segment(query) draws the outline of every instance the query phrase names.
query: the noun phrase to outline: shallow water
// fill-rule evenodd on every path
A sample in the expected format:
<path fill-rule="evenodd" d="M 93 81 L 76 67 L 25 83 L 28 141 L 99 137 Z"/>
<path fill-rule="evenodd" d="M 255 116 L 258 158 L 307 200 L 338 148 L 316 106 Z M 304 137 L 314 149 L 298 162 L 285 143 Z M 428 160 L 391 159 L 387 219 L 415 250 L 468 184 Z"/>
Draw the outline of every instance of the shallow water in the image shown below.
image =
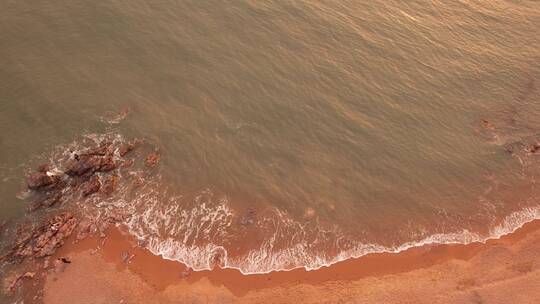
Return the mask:
<path fill-rule="evenodd" d="M 393 250 L 427 240 L 465 242 L 497 234 L 494 227 L 518 225 L 523 217 L 503 226 L 504 217 L 529 207 L 527 218 L 536 216 L 538 157 L 525 153 L 524 147 L 540 139 L 540 110 L 540 7 L 536 1 L 368 1 L 161 1 L 155 4 L 136 0 L 93 3 L 85 1 L 57 1 L 31 4 L 5 0 L 0 11 L 0 44 L 0 218 L 21 218 L 25 204 L 16 198 L 27 170 L 50 156 L 57 147 L 79 140 L 84 135 L 109 133 L 148 139 L 161 149 L 162 159 L 159 173 L 138 197 L 116 197 L 117 201 L 94 199 L 98 206 L 112 205 L 132 208 L 134 216 L 128 221 L 133 233 L 146 240 L 153 251 L 203 269 L 215 255 L 226 256 L 227 266 L 254 272 L 302 266 L 315 267 L 370 251 Z M 244 215 L 252 212 L 254 224 L 242 223 Z"/>

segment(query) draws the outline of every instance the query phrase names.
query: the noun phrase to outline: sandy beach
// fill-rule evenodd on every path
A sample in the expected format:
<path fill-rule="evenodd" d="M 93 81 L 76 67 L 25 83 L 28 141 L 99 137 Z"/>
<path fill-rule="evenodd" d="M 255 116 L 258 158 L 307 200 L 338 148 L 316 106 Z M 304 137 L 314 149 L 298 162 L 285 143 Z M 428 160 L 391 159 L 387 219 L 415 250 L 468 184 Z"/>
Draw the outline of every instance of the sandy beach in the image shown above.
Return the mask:
<path fill-rule="evenodd" d="M 540 220 L 525 225 L 515 232 L 484 244 L 477 243 L 466 245 L 438 245 L 415 248 L 396 254 L 373 254 L 357 259 L 345 261 L 316 271 L 297 270 L 259 275 L 243 275 L 231 269 L 196 272 L 190 272 L 181 263 L 165 260 L 139 247 L 132 239 L 117 228 L 111 228 L 105 238 L 91 237 L 77 243 L 69 242 L 57 252 L 55 258 L 68 257 L 71 262 L 62 271 L 49 273 L 45 279 L 43 294 L 44 303 L 258 303 L 524 303 L 534 303 L 540 296 Z"/>

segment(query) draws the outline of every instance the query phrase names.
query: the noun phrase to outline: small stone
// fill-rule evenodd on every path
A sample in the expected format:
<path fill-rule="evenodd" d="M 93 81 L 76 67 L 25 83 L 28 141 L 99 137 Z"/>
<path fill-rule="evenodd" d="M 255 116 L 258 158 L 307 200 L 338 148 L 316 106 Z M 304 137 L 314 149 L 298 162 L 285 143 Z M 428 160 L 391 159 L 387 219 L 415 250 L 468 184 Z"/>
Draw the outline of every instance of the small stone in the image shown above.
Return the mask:
<path fill-rule="evenodd" d="M 535 154 L 540 152 L 540 143 L 536 143 L 536 144 L 531 145 L 528 150 L 529 152 L 530 153 Z"/>
<path fill-rule="evenodd" d="M 123 157 L 125 156 L 134 149 L 134 145 L 130 143 L 124 143 L 122 144 L 121 144 L 118 151 L 120 156 Z"/>
<path fill-rule="evenodd" d="M 33 202 L 29 207 L 29 211 L 34 211 L 38 209 L 43 207 L 47 208 L 51 207 L 61 201 L 61 193 L 54 193 L 49 195 L 48 195 L 43 198 Z"/>
<path fill-rule="evenodd" d="M 316 214 L 316 212 L 313 208 L 309 207 L 307 208 L 306 209 L 304 213 L 304 218 L 309 219 L 313 218 Z"/>
<path fill-rule="evenodd" d="M 71 260 L 67 257 L 62 257 L 58 259 L 64 263 L 69 264 L 71 263 Z"/>
<path fill-rule="evenodd" d="M 485 119 L 482 119 L 481 121 L 483 126 L 485 129 L 494 130 L 495 128 L 491 122 Z"/>
<path fill-rule="evenodd" d="M 160 155 L 156 152 L 152 152 L 154 153 L 149 154 L 145 160 L 145 162 L 146 166 L 152 168 L 156 166 L 159 163 L 160 159 Z"/>
<path fill-rule="evenodd" d="M 67 267 L 67 263 L 65 263 L 59 259 L 56 259 L 53 263 L 53 268 L 55 273 L 59 273 L 63 272 L 66 268 Z"/>

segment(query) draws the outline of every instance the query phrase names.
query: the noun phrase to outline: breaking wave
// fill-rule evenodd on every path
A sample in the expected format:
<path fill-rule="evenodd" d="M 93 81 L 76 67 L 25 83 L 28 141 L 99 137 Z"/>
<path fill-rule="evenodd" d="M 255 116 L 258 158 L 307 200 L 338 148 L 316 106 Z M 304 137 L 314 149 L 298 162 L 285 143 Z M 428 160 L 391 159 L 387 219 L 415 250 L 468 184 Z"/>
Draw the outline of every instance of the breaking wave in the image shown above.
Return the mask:
<path fill-rule="evenodd" d="M 213 268 L 212 258 L 219 251 L 223 256 L 223 268 L 234 268 L 245 274 L 258 274 L 279 271 L 291 270 L 297 268 L 303 268 L 307 270 L 314 270 L 324 267 L 349 259 L 358 258 L 371 253 L 398 253 L 414 247 L 437 244 L 469 244 L 475 242 L 484 242 L 490 239 L 495 239 L 513 232 L 527 223 L 536 219 L 540 219 L 540 208 L 529 208 L 512 214 L 505 219 L 503 224 L 496 226 L 488 237 L 483 237 L 476 233 L 465 230 L 459 233 L 441 234 L 435 234 L 418 241 L 408 242 L 396 247 L 387 247 L 375 244 L 366 244 L 358 243 L 353 248 L 344 250 L 335 255 L 330 256 L 319 253 L 315 254 L 309 250 L 311 244 L 300 242 L 286 249 L 272 251 L 272 240 L 266 241 L 261 248 L 252 250 L 246 255 L 234 258 L 229 257 L 225 248 L 219 244 L 210 243 L 203 246 L 187 246 L 183 242 L 170 239 L 163 240 L 155 237 L 149 237 L 148 247 L 151 252 L 164 258 L 181 262 L 195 270 L 209 270 Z M 132 229 L 132 233 L 139 238 L 144 239 L 148 237 L 137 233 Z"/>
<path fill-rule="evenodd" d="M 144 212 L 134 214 L 127 223 L 130 233 L 143 242 L 151 252 L 164 258 L 181 262 L 195 270 L 210 270 L 216 267 L 237 269 L 244 274 L 257 274 L 301 268 L 308 270 L 314 270 L 349 259 L 356 258 L 372 253 L 397 253 L 415 247 L 434 244 L 466 244 L 494 239 L 513 232 L 525 224 L 536 219 L 540 219 L 540 207 L 531 207 L 512 213 L 491 229 L 486 236 L 468 230 L 452 233 L 433 234 L 419 240 L 407 242 L 397 246 L 385 246 L 377 244 L 368 244 L 353 240 L 336 226 L 326 227 L 317 221 L 295 221 L 285 213 L 274 208 L 266 211 L 263 218 L 258 219 L 251 227 L 244 227 L 238 223 L 238 217 L 225 197 L 218 198 L 209 190 L 205 190 L 194 199 L 194 206 L 186 208 L 182 197 L 173 197 L 165 204 L 156 196 L 146 194 L 129 203 L 134 210 L 139 209 L 138 203 L 145 206 Z M 242 243 L 249 243 L 247 250 L 239 250 L 234 247 Z M 244 230 L 255 230 L 252 243 Z"/>

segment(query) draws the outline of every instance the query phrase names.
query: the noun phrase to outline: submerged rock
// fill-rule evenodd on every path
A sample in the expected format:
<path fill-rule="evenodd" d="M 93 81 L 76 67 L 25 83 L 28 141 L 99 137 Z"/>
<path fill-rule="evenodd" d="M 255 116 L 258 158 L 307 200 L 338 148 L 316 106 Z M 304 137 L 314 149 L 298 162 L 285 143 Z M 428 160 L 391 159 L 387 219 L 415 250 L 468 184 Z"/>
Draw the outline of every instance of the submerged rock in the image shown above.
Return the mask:
<path fill-rule="evenodd" d="M 534 154 L 540 153 L 540 143 L 536 143 L 532 145 L 528 148 L 528 152 Z"/>
<path fill-rule="evenodd" d="M 34 211 L 41 208 L 48 208 L 53 206 L 60 202 L 62 197 L 61 193 L 53 193 L 46 195 L 46 196 L 31 203 L 30 208 L 29 206 L 29 211 Z"/>
<path fill-rule="evenodd" d="M 98 156 L 92 155 L 84 155 L 77 157 L 68 163 L 65 173 L 71 176 L 76 176 L 91 175 L 100 169 L 102 162 L 102 158 Z"/>
<path fill-rule="evenodd" d="M 54 175 L 50 175 L 45 172 L 36 172 L 29 175 L 27 180 L 27 184 L 28 188 L 32 190 L 36 190 L 44 188 L 51 188 L 55 186 L 59 181 L 60 179 L 58 176 Z"/>
<path fill-rule="evenodd" d="M 47 173 L 45 172 L 51 171 L 52 168 L 50 164 L 46 163 L 44 163 L 42 164 L 37 167 L 37 171 L 40 172 Z"/>
<path fill-rule="evenodd" d="M 159 163 L 160 159 L 160 154 L 156 152 L 152 152 L 154 153 L 149 154 L 145 160 L 145 162 L 146 166 L 152 168 L 156 166 Z"/>
<path fill-rule="evenodd" d="M 12 273 L 13 274 L 7 276 L 4 280 L 5 292 L 6 294 L 10 294 L 14 292 L 16 288 L 20 285 L 20 282 L 24 279 L 33 279 L 36 273 L 32 272 L 28 271 L 30 272 L 25 272 L 24 274 L 20 274 Z"/>
<path fill-rule="evenodd" d="M 83 185 L 82 194 L 85 197 L 90 195 L 99 191 L 101 187 L 101 183 L 99 177 L 97 176 L 93 176 L 92 178 Z"/>
<path fill-rule="evenodd" d="M 111 195 L 116 189 L 118 185 L 119 176 L 115 174 L 108 176 L 104 183 L 103 188 L 103 192 L 108 195 Z"/>
<path fill-rule="evenodd" d="M 134 150 L 135 146 L 133 143 L 124 143 L 122 144 L 121 144 L 118 150 L 120 156 L 123 157 L 127 155 L 127 154 L 133 150 Z"/>
<path fill-rule="evenodd" d="M 245 214 L 240 218 L 239 222 L 240 224 L 245 226 L 254 224 L 255 222 L 256 212 L 254 208 L 249 208 Z"/>

